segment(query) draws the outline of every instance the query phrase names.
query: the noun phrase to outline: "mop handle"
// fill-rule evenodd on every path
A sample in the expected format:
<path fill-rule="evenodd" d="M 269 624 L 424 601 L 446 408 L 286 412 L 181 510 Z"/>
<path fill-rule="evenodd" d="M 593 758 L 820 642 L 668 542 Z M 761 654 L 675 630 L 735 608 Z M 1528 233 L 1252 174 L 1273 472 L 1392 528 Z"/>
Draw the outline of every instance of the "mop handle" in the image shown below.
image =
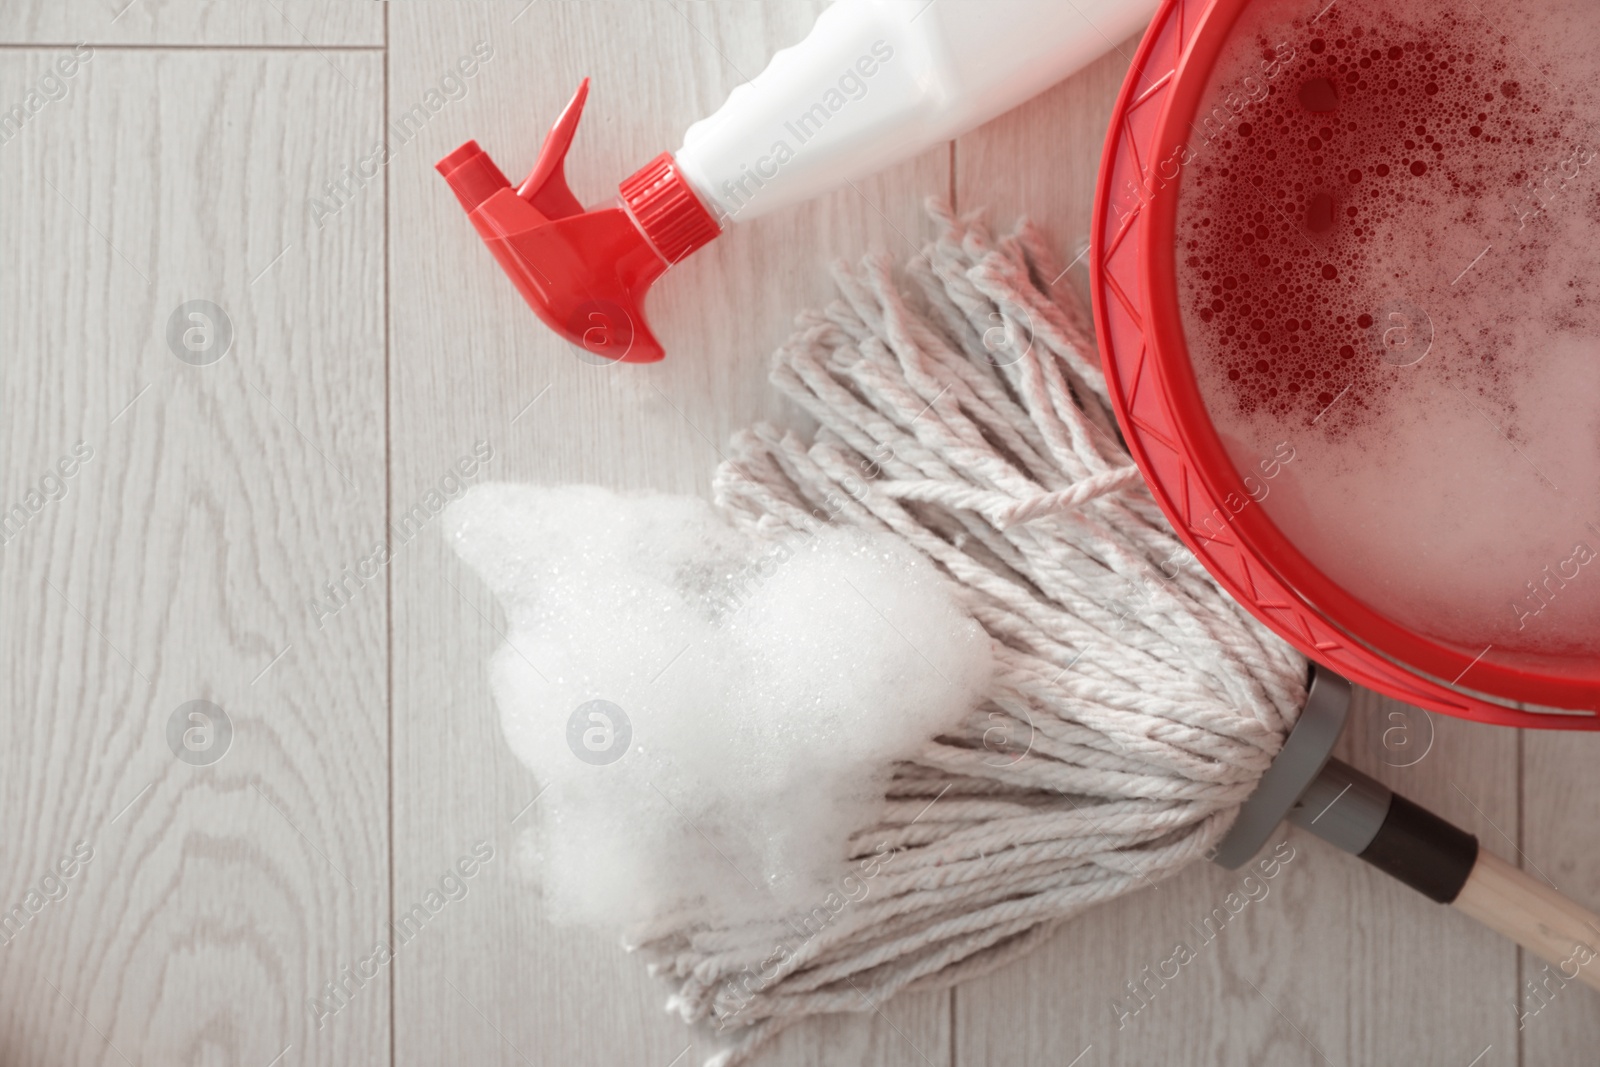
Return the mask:
<path fill-rule="evenodd" d="M 1577 979 L 1600 991 L 1600 917 L 1533 876 L 1488 852 L 1480 851 L 1477 861 L 1452 906 L 1512 940 L 1555 967 L 1563 980 Z"/>
<path fill-rule="evenodd" d="M 1450 904 L 1553 965 L 1564 981 L 1579 980 L 1600 991 L 1600 916 L 1562 895 L 1557 889 L 1481 849 L 1476 837 L 1388 789 L 1382 784 L 1337 759 L 1331 759 L 1289 812 L 1288 820 L 1369 863 L 1441 903 Z"/>

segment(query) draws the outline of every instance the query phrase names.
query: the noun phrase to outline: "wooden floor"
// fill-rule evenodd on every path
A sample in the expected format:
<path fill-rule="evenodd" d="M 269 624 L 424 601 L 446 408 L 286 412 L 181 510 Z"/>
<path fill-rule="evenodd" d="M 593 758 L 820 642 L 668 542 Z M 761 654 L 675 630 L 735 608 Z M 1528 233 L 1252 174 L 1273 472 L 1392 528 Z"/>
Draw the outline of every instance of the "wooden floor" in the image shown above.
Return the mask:
<path fill-rule="evenodd" d="M 0 111 L 24 108 L 22 127 L 0 133 L 0 506 L 23 505 L 0 550 L 0 909 L 29 915 L 0 945 L 0 1065 L 688 1065 L 699 1053 L 639 964 L 603 938 L 548 926 L 516 860 L 538 786 L 502 745 L 484 670 L 501 626 L 488 593 L 456 562 L 428 517 L 461 457 L 493 450 L 474 477 L 707 493 L 718 446 L 734 428 L 782 411 L 764 381 L 765 360 L 796 311 L 827 296 L 826 260 L 877 245 L 905 253 L 931 232 L 918 205 L 930 193 L 989 208 L 999 224 L 1027 211 L 1071 258 L 1082 245 L 1103 129 L 1133 42 L 1018 111 L 850 190 L 742 228 L 679 267 L 653 297 L 652 320 L 672 355 L 656 367 L 599 367 L 578 359 L 536 323 L 479 243 L 431 164 L 470 135 L 518 174 L 582 75 L 595 80 L 568 172 L 582 199 L 598 199 L 806 29 L 819 3 L 676 0 L 472 4 L 283 0 L 6 0 L 0 7 Z M 797 1026 L 759 1059 L 763 1067 L 810 1065 L 1573 1065 L 1600 1062 L 1600 998 L 1574 984 L 1518 1024 L 1519 985 L 1540 969 L 1508 944 L 1302 835 L 1284 832 L 1297 851 L 1270 889 L 1120 1030 L 1111 1002 L 1238 884 L 1238 875 L 1205 867 L 1101 909 L 1016 966 L 949 992 L 902 997 L 871 1014 Z M 1600 899 L 1600 737 L 1523 734 L 1445 720 L 1366 696 L 1344 755 L 1592 906 Z M 445 903 L 388 961 L 373 947 L 430 892 Z M 460 883 L 446 876 L 476 848 L 493 856 Z M 226 318 L 189 319 L 188 301 L 211 301 Z"/>

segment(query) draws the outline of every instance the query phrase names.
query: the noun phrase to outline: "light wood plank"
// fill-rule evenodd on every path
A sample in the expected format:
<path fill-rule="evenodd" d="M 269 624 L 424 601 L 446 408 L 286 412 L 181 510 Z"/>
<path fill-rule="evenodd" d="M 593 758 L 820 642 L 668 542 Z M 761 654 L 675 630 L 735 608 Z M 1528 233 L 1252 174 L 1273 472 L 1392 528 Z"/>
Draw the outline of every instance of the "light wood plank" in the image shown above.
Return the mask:
<path fill-rule="evenodd" d="M 10 0 L 0 7 L 0 42 L 56 45 L 83 42 L 94 45 L 242 46 L 262 45 L 295 47 L 378 46 L 383 45 L 383 4 L 310 0 Z"/>
<path fill-rule="evenodd" d="M 319 633 L 306 602 L 383 528 L 382 198 L 374 192 L 319 235 L 306 226 L 305 193 L 381 122 L 381 57 L 346 54 L 339 74 L 315 53 L 97 53 L 73 95 L 44 111 L 0 155 L 0 470 L 7 508 L 81 439 L 94 455 L 0 553 L 0 677 L 5 687 L 0 793 L 5 828 L 0 908 L 19 902 L 79 840 L 94 852 L 61 899 L 30 918 L 0 955 L 0 1058 L 9 1065 L 267 1063 L 292 1043 L 294 1064 L 379 1064 L 388 1062 L 388 976 L 380 975 L 314 1039 L 305 998 L 379 936 L 387 919 L 385 590 L 371 587 Z M 235 335 L 228 354 L 209 367 L 180 363 L 167 343 L 168 316 L 182 301 L 203 298 L 225 307 Z M 220 704 L 236 731 L 226 756 L 211 766 L 181 764 L 168 747 L 168 719 L 188 700 Z M 35 52 L 0 51 L 0 90 L 9 95 L 36 75 Z"/>
<path fill-rule="evenodd" d="M 543 4 L 513 23 L 518 8 L 503 5 L 397 6 L 391 10 L 391 109 L 416 96 L 440 71 L 482 39 L 495 49 L 464 100 L 439 114 L 392 169 L 393 495 L 398 510 L 408 505 L 476 440 L 492 441 L 497 454 L 486 477 L 706 494 L 719 449 L 731 431 L 780 409 L 765 380 L 768 353 L 787 335 L 793 314 L 830 296 L 827 259 L 927 236 L 920 200 L 948 187 L 948 152 L 943 148 L 831 198 L 739 228 L 685 262 L 659 283 L 647 310 L 670 355 L 661 365 L 598 367 L 581 360 L 534 318 L 482 246 L 431 164 L 467 137 L 475 138 L 519 181 L 550 124 L 584 74 L 595 79 L 566 174 L 582 200 L 611 196 L 617 181 L 666 148 L 781 46 L 805 33 L 820 4 Z M 463 908 L 398 967 L 396 997 L 396 1062 L 400 1064 L 561 1062 L 667 1064 L 686 1049 L 690 1037 L 661 1011 L 663 992 L 636 961 L 599 936 L 548 925 L 534 892 L 509 860 L 489 865 Z M 486 659 L 500 641 L 491 599 L 428 529 L 395 568 L 396 668 L 396 895 L 403 900 L 478 835 L 492 836 L 507 857 L 531 814 L 508 824 L 539 788 L 503 745 L 486 682 Z M 762 1064 L 947 1063 L 946 998 L 937 994 L 892 1001 L 883 1014 L 809 1023 L 779 1038 Z"/>
<path fill-rule="evenodd" d="M 1070 263 L 1086 249 L 1099 163 L 1111 111 L 1138 38 L 1108 46 L 1106 55 L 1076 75 L 956 141 L 954 182 L 957 201 L 963 211 L 986 208 L 995 227 L 1008 229 L 1019 217 L 1029 218 L 1061 254 L 1062 263 Z M 1057 284 L 1074 288 L 1088 305 L 1086 254 Z"/>
<path fill-rule="evenodd" d="M 1535 876 L 1551 880 L 1566 895 L 1591 908 L 1600 907 L 1600 789 L 1596 789 L 1596 767 L 1600 765 L 1600 736 L 1526 732 L 1523 747 L 1523 818 L 1521 854 L 1504 851 L 1501 855 Z M 1499 1009 L 1519 1020 L 1527 1067 L 1592 1061 L 1600 1044 L 1600 995 L 1574 981 L 1563 982 L 1559 972 L 1524 952 L 1521 967 L 1522 983 Z M 1599 932 L 1586 943 L 1600 949 Z M 1587 963 L 1586 968 L 1600 968 L 1599 959 Z M 1565 968 L 1570 975 L 1577 961 Z"/>

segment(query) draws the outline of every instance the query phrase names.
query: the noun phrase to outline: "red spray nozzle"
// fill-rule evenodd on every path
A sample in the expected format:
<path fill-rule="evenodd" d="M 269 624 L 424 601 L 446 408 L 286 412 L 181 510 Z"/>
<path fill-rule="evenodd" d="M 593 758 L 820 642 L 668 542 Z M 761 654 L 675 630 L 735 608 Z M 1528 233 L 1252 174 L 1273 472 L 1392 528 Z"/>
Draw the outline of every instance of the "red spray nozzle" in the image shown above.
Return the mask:
<path fill-rule="evenodd" d="M 516 190 L 476 141 L 468 141 L 436 164 L 487 245 L 538 316 L 559 334 L 588 353 L 611 360 L 654 363 L 665 355 L 643 317 L 643 297 L 656 277 L 721 232 L 715 220 L 689 186 L 670 154 L 663 153 L 620 184 L 618 200 L 585 210 L 567 186 L 563 167 L 588 91 L 586 78 L 550 131 L 526 180 Z"/>

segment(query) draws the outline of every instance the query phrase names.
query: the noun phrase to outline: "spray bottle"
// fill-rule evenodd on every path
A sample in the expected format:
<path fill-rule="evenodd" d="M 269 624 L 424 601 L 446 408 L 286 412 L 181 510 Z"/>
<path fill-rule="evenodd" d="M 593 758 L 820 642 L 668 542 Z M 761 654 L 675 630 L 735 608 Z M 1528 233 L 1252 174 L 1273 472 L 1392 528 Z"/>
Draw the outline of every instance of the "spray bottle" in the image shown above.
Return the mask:
<path fill-rule="evenodd" d="M 476 141 L 468 141 L 437 164 L 490 250 L 540 318 L 564 338 L 601 358 L 652 363 L 665 355 L 643 315 L 643 297 L 654 279 L 737 223 L 819 196 L 972 129 L 1067 77 L 1147 23 L 1157 0 L 835 0 L 802 41 L 777 53 L 757 77 L 735 89 L 716 112 L 688 128 L 676 152 L 664 152 L 622 181 L 614 198 L 585 209 L 564 180 L 564 162 L 587 96 L 586 78 L 549 133 L 527 178 L 515 189 Z"/>

